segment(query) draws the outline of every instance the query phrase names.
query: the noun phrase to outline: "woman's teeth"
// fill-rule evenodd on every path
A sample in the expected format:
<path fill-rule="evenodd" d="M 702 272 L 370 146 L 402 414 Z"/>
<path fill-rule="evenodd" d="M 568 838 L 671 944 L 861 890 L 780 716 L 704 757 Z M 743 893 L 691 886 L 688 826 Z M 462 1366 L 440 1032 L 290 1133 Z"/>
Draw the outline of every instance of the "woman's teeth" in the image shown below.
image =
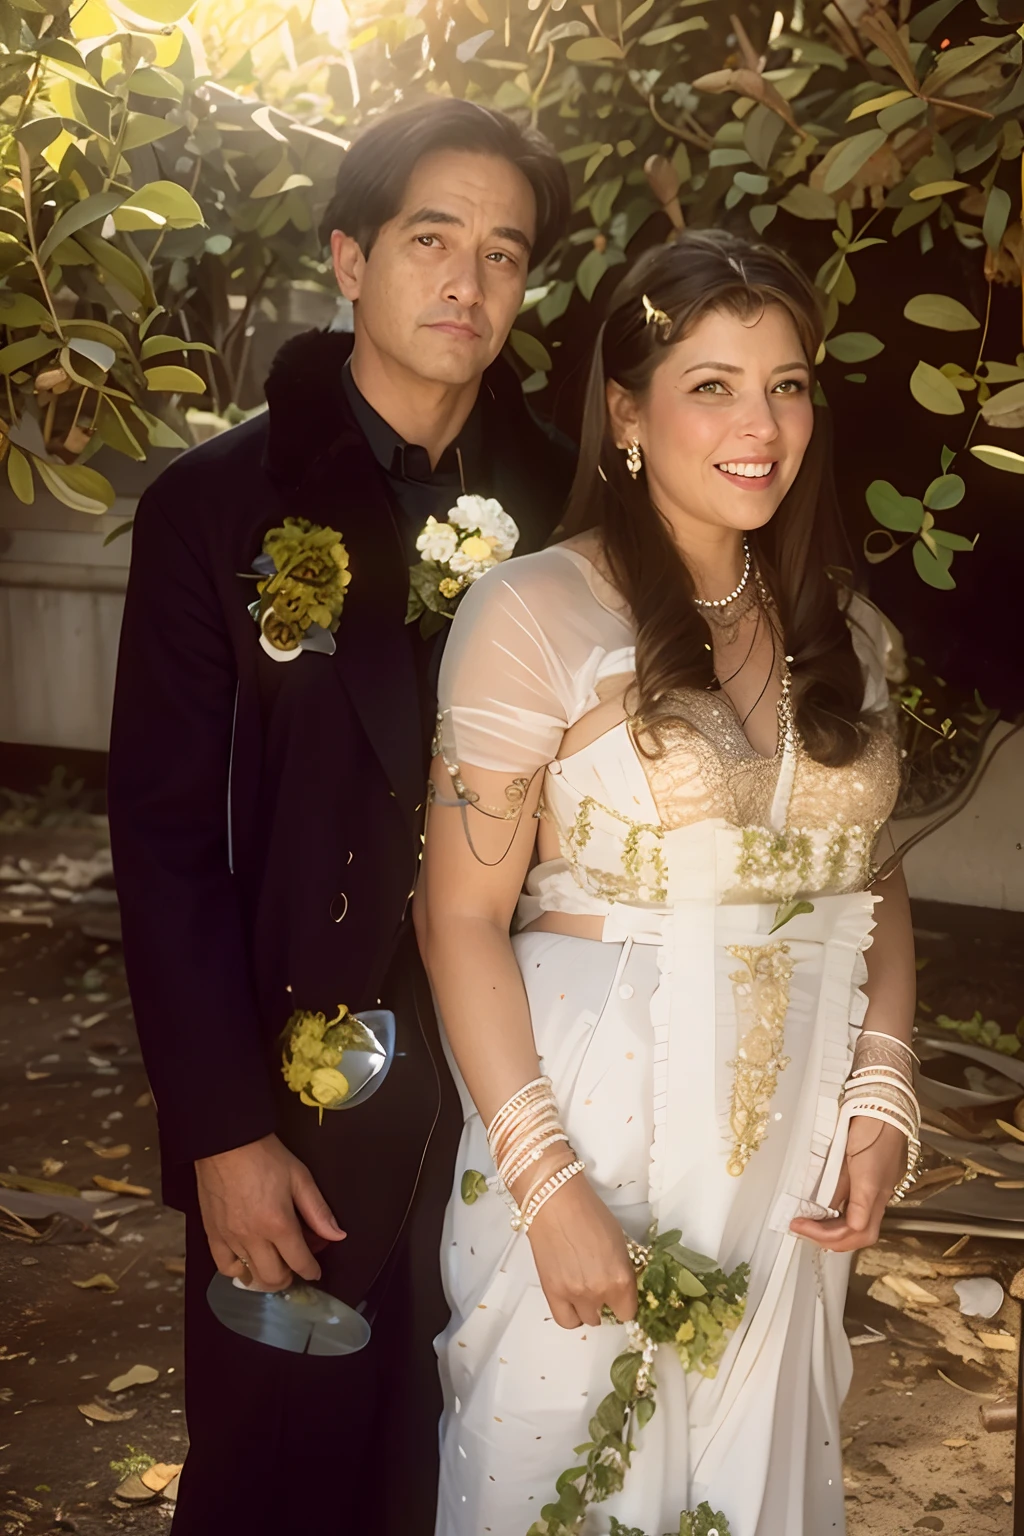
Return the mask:
<path fill-rule="evenodd" d="M 716 465 L 721 471 L 748 478 L 762 478 L 768 475 L 775 466 L 774 461 L 766 463 L 743 463 L 729 462 Z"/>

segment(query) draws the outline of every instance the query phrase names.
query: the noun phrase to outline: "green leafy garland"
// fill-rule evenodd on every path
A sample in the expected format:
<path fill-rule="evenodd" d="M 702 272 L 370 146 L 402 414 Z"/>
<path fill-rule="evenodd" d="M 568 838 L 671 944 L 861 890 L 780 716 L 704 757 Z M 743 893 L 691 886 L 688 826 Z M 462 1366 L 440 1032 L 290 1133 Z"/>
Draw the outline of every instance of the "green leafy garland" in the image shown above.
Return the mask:
<path fill-rule="evenodd" d="M 637 1269 L 639 1306 L 636 1319 L 627 1324 L 630 1347 L 613 1361 L 610 1372 L 613 1391 L 603 1399 L 589 1425 L 590 1441 L 576 1447 L 575 1455 L 586 1457 L 582 1464 L 568 1468 L 556 1480 L 556 1500 L 546 1505 L 526 1536 L 578 1536 L 589 1505 L 605 1501 L 622 1489 L 633 1456 L 633 1428 L 643 1429 L 655 1412 L 653 1361 L 658 1344 L 672 1345 L 685 1369 L 713 1379 L 729 1338 L 743 1317 L 750 1268 L 742 1263 L 728 1276 L 713 1260 L 681 1246 L 681 1231 L 675 1230 L 653 1237 L 648 1247 L 630 1243 L 630 1254 Z M 694 1512 L 682 1512 L 678 1536 L 730 1536 L 728 1523 L 705 1503 Z M 612 1520 L 611 1536 L 645 1536 Z M 606 1309 L 606 1319 L 616 1321 Z"/>

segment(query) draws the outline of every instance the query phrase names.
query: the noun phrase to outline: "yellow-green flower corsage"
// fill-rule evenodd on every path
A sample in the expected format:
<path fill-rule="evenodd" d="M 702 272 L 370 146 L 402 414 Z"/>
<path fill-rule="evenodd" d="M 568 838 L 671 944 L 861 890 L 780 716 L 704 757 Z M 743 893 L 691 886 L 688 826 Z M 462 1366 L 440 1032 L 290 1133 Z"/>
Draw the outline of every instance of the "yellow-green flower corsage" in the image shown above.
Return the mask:
<path fill-rule="evenodd" d="M 290 1016 L 283 1035 L 282 1074 L 288 1087 L 298 1094 L 303 1104 L 316 1108 L 322 1121 L 323 1109 L 339 1109 L 349 1097 L 350 1087 L 348 1080 L 338 1068 L 345 1050 L 373 1050 L 373 1042 L 364 1025 L 350 1015 L 346 1006 L 339 1004 L 336 1016 L 328 1022 L 324 1013 L 297 1010 Z"/>
<path fill-rule="evenodd" d="M 254 559 L 252 569 L 261 577 L 257 589 L 260 596 L 249 608 L 260 627 L 260 646 L 276 661 L 291 661 L 305 650 L 331 655 L 336 650 L 334 639 L 351 576 L 348 553 L 340 535 L 331 528 L 314 524 L 303 518 L 289 518 L 266 534 L 261 555 Z"/>

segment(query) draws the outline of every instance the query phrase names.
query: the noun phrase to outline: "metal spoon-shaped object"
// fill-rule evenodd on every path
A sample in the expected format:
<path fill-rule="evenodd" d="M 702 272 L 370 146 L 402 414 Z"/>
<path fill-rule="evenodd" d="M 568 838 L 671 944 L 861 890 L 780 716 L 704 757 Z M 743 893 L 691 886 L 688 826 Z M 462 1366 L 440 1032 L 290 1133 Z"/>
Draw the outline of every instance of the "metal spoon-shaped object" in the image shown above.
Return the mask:
<path fill-rule="evenodd" d="M 256 1291 L 217 1272 L 211 1281 L 207 1294 L 209 1305 L 220 1322 L 240 1336 L 290 1352 L 324 1356 L 353 1354 L 365 1347 L 371 1336 L 370 1325 L 360 1313 L 317 1287 L 301 1282 L 275 1294 Z"/>
<path fill-rule="evenodd" d="M 270 1293 L 252 1290 L 241 1282 L 216 1273 L 208 1287 L 207 1298 L 212 1311 L 222 1324 L 241 1336 L 287 1351 L 317 1355 L 347 1355 L 363 1349 L 371 1337 L 370 1325 L 361 1312 L 303 1280 L 281 1291 Z M 396 1020 L 390 1010 L 371 1010 L 350 1016 L 364 1028 L 363 1048 L 345 1050 L 337 1067 L 351 1086 L 347 1098 L 335 1108 L 346 1110 L 362 1104 L 381 1087 L 394 1060 L 396 1043 Z"/>

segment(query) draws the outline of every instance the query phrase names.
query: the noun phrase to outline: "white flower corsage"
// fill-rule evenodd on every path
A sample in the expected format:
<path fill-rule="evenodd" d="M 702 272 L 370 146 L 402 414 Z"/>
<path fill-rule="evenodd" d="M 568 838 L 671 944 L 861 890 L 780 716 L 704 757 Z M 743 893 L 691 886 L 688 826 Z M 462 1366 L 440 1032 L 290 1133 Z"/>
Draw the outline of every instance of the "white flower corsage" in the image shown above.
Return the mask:
<path fill-rule="evenodd" d="M 487 571 L 512 555 L 519 538 L 519 528 L 496 499 L 463 494 L 449 512 L 447 522 L 440 522 L 431 515 L 415 543 L 422 560 L 410 568 L 410 590 L 406 622 L 420 621 L 424 638 L 436 632 L 453 617 L 458 601 L 468 587 Z"/>

